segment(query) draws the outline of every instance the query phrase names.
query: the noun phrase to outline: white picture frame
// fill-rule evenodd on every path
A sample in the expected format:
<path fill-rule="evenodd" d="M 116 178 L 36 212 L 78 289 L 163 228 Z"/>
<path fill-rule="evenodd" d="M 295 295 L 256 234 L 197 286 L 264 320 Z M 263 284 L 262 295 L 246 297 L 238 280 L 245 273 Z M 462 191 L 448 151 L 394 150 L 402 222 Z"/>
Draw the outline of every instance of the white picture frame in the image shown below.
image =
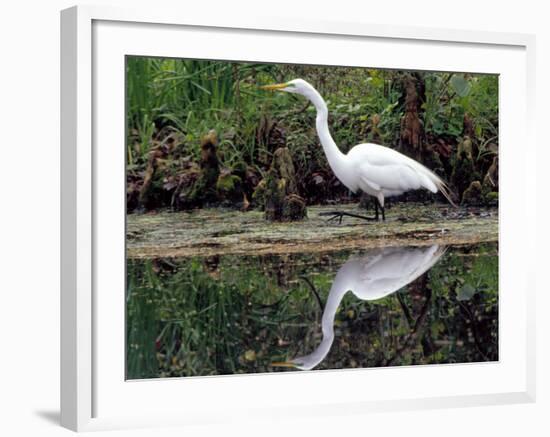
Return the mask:
<path fill-rule="evenodd" d="M 253 411 L 256 420 L 297 415 L 318 415 L 529 402 L 535 400 L 534 286 L 530 266 L 521 255 L 535 246 L 535 215 L 529 208 L 514 208 L 518 204 L 533 204 L 536 194 L 534 168 L 526 157 L 536 156 L 533 129 L 535 40 L 533 35 L 332 22 L 310 22 L 298 18 L 244 17 L 238 21 L 212 15 L 198 17 L 155 9 L 131 10 L 106 7 L 80 6 L 61 11 L 61 346 L 61 425 L 76 431 L 129 427 L 198 424 L 242 420 Z M 155 42 L 196 37 L 191 55 L 204 58 L 343 63 L 346 50 L 335 51 L 339 44 L 346 47 L 381 44 L 401 55 L 398 64 L 381 56 L 371 66 L 489 72 L 501 74 L 501 167 L 502 192 L 500 204 L 500 269 L 503 301 L 500 310 L 502 358 L 492 366 L 481 364 L 454 366 L 425 366 L 389 370 L 398 387 L 384 389 L 384 369 L 218 377 L 146 381 L 124 381 L 117 345 L 124 336 L 124 311 L 120 312 L 123 278 L 124 234 L 118 210 L 124 188 L 119 177 L 124 148 L 105 149 L 106 140 L 124 143 L 123 127 L 115 124 L 123 119 L 124 91 L 121 87 L 121 56 L 136 54 L 182 57 L 183 49 L 174 43 L 155 46 Z M 347 386 L 370 387 L 336 399 L 326 395 L 344 382 Z M 220 42 L 248 42 L 249 56 L 237 54 Z M 425 391 L 409 381 L 425 379 L 444 382 L 454 380 L 454 384 L 434 383 Z M 168 410 L 158 403 L 165 396 L 172 400 L 179 394 L 182 404 Z M 294 50 L 287 44 L 307 44 L 316 58 L 305 59 L 301 50 Z M 304 396 L 287 403 L 283 394 L 292 386 Z M 426 56 L 420 62 L 412 57 L 421 46 L 436 56 Z M 269 390 L 274 400 L 244 398 Z M 273 52 L 260 56 L 257 37 Z M 217 48 L 200 39 L 221 35 Z M 525 232 L 514 237 L 513 229 L 520 221 Z M 478 381 L 477 388 L 459 379 Z M 521 152 L 508 145 L 521 142 Z M 276 50 L 278 39 L 287 50 Z M 231 398 L 235 408 L 223 408 Z M 141 400 L 146 404 L 141 410 L 135 402 Z M 116 291 L 105 294 L 106 284 Z M 149 45 L 139 35 L 146 32 Z M 318 388 L 305 394 L 305 387 Z M 323 42 L 324 50 L 314 50 Z M 517 120 L 512 127 L 507 120 Z M 335 50 L 325 49 L 333 43 Z"/>

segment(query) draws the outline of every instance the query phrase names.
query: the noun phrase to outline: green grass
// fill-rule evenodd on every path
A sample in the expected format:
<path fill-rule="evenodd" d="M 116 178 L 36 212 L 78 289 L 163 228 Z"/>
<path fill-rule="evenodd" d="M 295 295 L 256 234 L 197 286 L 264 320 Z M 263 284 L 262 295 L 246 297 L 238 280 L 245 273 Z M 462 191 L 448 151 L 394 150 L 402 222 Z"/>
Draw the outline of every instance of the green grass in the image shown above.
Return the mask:
<path fill-rule="evenodd" d="M 128 164 L 133 164 L 139 159 L 143 160 L 150 148 L 156 133 L 164 126 L 169 126 L 185 134 L 188 143 L 198 142 L 199 137 L 213 128 L 223 131 L 243 118 L 250 108 L 250 101 L 257 97 L 258 91 L 251 85 L 258 79 L 266 80 L 273 77 L 271 73 L 275 66 L 262 64 L 222 62 L 218 61 L 131 57 L 127 57 L 127 99 L 129 143 Z M 198 154 L 198 147 L 193 153 Z M 242 135 L 247 132 L 238 132 Z"/>

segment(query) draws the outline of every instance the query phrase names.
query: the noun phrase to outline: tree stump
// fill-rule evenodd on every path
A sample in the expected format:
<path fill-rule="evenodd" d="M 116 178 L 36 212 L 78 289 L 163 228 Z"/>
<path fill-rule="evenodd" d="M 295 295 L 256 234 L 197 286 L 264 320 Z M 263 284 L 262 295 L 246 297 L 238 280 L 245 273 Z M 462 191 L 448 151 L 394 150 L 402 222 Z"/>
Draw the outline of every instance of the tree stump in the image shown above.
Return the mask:
<path fill-rule="evenodd" d="M 288 148 L 284 147 L 277 149 L 274 153 L 270 169 L 265 178 L 258 186 L 259 191 L 255 197 L 257 201 L 263 202 L 266 220 L 271 221 L 292 221 L 304 219 L 307 215 L 305 200 L 297 194 L 297 188 L 294 165 Z"/>
<path fill-rule="evenodd" d="M 233 207 L 237 207 L 241 209 L 246 209 L 245 205 L 247 201 L 243 187 L 242 179 L 230 170 L 227 169 L 222 171 L 217 181 L 216 186 L 218 198 L 224 206 Z"/>
<path fill-rule="evenodd" d="M 465 137 L 458 145 L 457 152 L 451 175 L 451 181 L 458 192 L 458 196 L 462 197 L 466 190 L 470 187 L 471 183 L 479 179 L 479 175 L 475 167 L 472 155 L 472 142 L 469 137 Z"/>
<path fill-rule="evenodd" d="M 400 133 L 400 146 L 401 150 L 418 161 L 422 162 L 422 158 L 424 138 L 424 132 L 421 118 L 422 108 L 422 104 L 425 100 L 425 86 L 424 79 L 420 73 L 409 73 L 405 75 L 404 84 L 404 93 L 405 111 L 401 120 Z"/>
<path fill-rule="evenodd" d="M 476 180 L 472 182 L 469 186 L 464 192 L 462 196 L 462 205 L 471 205 L 475 206 L 483 204 L 482 193 L 482 186 L 480 182 Z"/>
<path fill-rule="evenodd" d="M 162 178 L 162 172 L 159 164 L 165 162 L 167 157 L 172 153 L 174 141 L 167 141 L 166 144 L 160 144 L 150 150 L 141 188 L 139 189 L 139 193 L 136 211 L 138 212 L 142 212 L 161 203 L 160 198 L 159 190 L 153 190 L 154 182 L 157 182 L 157 186 L 161 184 Z"/>
<path fill-rule="evenodd" d="M 201 159 L 199 165 L 199 172 L 193 181 L 191 186 L 182 186 L 178 194 L 178 204 L 184 207 L 184 209 L 196 207 L 201 207 L 204 205 L 213 204 L 218 202 L 217 182 L 220 175 L 220 166 L 217 154 L 218 137 L 216 130 L 210 130 L 201 140 Z"/>
<path fill-rule="evenodd" d="M 483 179 L 482 186 L 482 194 L 484 199 L 486 203 L 490 205 L 494 205 L 498 203 L 498 186 L 499 182 L 498 173 L 498 156 L 495 156 L 492 163 Z"/>
<path fill-rule="evenodd" d="M 195 185 L 193 195 L 198 203 L 212 203 L 218 200 L 216 185 L 220 174 L 219 161 L 217 155 L 218 136 L 216 130 L 210 130 L 201 140 L 201 160 L 200 162 L 201 174 Z"/>

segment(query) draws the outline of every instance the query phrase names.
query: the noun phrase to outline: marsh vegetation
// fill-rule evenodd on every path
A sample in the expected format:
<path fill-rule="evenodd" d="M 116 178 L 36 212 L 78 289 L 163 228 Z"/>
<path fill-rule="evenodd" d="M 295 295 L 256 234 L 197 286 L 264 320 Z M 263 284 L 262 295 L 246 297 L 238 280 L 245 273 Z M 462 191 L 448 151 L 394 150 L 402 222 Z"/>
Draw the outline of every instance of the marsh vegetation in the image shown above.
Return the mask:
<path fill-rule="evenodd" d="M 332 135 L 343 153 L 358 143 L 374 142 L 394 148 L 424 164 L 448 182 L 458 201 L 466 205 L 496 205 L 498 201 L 498 76 L 491 75 L 435 72 L 415 72 L 361 68 L 239 63 L 217 61 L 127 57 L 127 207 L 129 212 L 160 209 L 187 210 L 199 207 L 227 206 L 245 210 L 265 207 L 265 189 L 269 182 L 270 170 L 278 149 L 287 149 L 290 162 L 277 169 L 287 177 L 287 193 L 299 196 L 307 205 L 357 201 L 331 172 L 315 131 L 315 108 L 306 101 L 285 93 L 276 94 L 260 90 L 258 85 L 302 77 L 318 89 L 328 103 Z M 433 198 L 423 191 L 406 194 L 400 199 L 425 200 Z"/>
<path fill-rule="evenodd" d="M 271 363 L 311 353 L 323 340 L 321 321 L 335 277 L 348 259 L 382 256 L 385 247 L 401 250 L 436 245 L 448 248 L 434 266 L 381 299 L 363 300 L 347 292 L 334 315 L 334 342 L 316 370 L 404 365 L 498 361 L 498 76 L 443 72 L 414 72 L 363 68 L 243 63 L 220 61 L 127 57 L 127 122 L 126 155 L 127 245 L 126 334 L 128 379 L 285 371 Z M 259 85 L 298 78 L 309 80 L 328 102 L 331 133 L 343 153 L 358 143 L 373 142 L 389 146 L 417 160 L 448 182 L 460 207 L 452 208 L 442 196 L 416 190 L 391 199 L 385 222 L 367 223 L 349 216 L 341 223 L 328 221 L 320 214 L 333 208 L 359 215 L 373 203 L 350 193 L 332 173 L 315 132 L 315 108 L 295 96 L 261 91 Z"/>

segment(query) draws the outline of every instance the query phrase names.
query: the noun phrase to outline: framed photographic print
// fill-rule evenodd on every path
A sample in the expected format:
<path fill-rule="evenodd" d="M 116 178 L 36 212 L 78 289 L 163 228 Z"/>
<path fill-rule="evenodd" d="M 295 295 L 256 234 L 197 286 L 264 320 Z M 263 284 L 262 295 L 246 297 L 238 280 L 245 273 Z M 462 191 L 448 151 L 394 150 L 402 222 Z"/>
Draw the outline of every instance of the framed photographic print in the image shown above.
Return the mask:
<path fill-rule="evenodd" d="M 94 7 L 76 7 L 62 11 L 62 425 L 76 430 L 236 421 L 253 412 L 257 420 L 279 417 L 534 401 L 534 331 L 533 290 L 526 256 L 534 243 L 534 215 L 528 206 L 535 197 L 533 171 L 529 163 L 535 154 L 532 127 L 534 38 L 522 35 L 254 18 L 230 23 L 222 17 L 198 17 Z"/>

